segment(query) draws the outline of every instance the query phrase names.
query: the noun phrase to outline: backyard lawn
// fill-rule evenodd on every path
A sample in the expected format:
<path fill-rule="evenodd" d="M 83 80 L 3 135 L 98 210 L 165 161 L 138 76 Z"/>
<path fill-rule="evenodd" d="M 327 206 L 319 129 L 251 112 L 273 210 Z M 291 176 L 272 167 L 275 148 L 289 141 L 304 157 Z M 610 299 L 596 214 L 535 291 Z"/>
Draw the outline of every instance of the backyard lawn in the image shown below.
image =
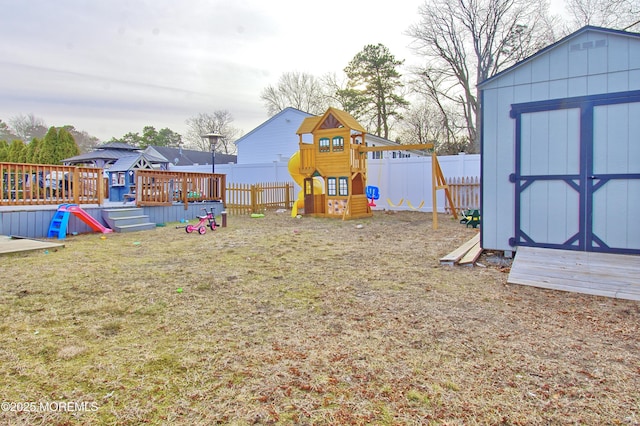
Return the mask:
<path fill-rule="evenodd" d="M 432 229 L 431 214 L 415 212 L 376 213 L 372 218 L 348 221 L 313 218 L 293 219 L 286 213 L 267 212 L 265 217 L 229 216 L 228 227 L 189 235 L 174 222 L 150 231 L 126 234 L 88 234 L 69 237 L 61 249 L 0 256 L 0 424 L 112 424 L 119 425 L 164 424 L 193 425 L 230 424 L 388 425 L 455 424 L 640 424 L 640 303 L 507 285 L 509 263 L 488 253 L 479 260 L 485 267 L 442 267 L 438 260 L 477 232 L 441 214 L 438 231 Z"/>

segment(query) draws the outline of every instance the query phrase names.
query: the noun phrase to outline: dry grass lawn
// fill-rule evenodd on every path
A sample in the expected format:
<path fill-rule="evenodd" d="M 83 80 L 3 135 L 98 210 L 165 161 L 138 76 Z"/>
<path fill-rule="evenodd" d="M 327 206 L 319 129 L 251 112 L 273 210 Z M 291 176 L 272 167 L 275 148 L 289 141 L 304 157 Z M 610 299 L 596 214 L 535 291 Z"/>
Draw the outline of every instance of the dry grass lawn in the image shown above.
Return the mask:
<path fill-rule="evenodd" d="M 266 218 L 229 217 L 229 226 L 203 235 L 185 233 L 174 223 L 151 231 L 128 234 L 87 234 L 68 238 L 64 249 L 1 256 L 0 292 L 0 401 L 4 401 L 1 424 L 170 424 L 186 425 L 223 424 L 396 425 L 411 424 L 640 424 L 640 303 L 507 285 L 508 268 L 484 256 L 485 268 L 439 266 L 438 259 L 471 237 L 475 231 L 441 215 L 439 230 L 431 230 L 431 214 L 408 212 L 392 214 L 377 212 L 372 218 L 356 221 L 305 218 L 292 220 L 287 214 L 267 213 Z M 32 409 L 16 411 L 22 402 L 48 403 L 48 410 Z"/>

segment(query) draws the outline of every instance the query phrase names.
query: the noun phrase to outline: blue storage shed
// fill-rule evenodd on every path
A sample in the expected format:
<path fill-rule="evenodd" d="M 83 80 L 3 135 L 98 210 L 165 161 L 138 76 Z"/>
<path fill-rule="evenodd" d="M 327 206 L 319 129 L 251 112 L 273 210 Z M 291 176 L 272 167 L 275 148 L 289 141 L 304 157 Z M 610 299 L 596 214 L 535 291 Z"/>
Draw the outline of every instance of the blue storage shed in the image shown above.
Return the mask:
<path fill-rule="evenodd" d="M 523 246 L 591 252 L 640 254 L 640 226 L 637 218 L 640 211 L 640 34 L 597 27 L 587 26 L 480 84 L 482 113 L 481 131 L 482 159 L 481 181 L 482 185 L 482 248 L 509 252 Z"/>

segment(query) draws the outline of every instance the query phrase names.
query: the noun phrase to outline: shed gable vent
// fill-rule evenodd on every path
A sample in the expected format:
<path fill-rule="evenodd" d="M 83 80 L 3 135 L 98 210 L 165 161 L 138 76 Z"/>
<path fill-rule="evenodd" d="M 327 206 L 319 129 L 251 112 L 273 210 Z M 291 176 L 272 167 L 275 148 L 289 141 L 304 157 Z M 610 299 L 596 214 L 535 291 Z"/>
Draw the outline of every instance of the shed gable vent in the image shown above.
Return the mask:
<path fill-rule="evenodd" d="M 579 43 L 574 44 L 570 45 L 570 52 L 575 52 L 595 48 L 607 47 L 607 39 L 599 39 L 601 40 L 590 41 Z"/>

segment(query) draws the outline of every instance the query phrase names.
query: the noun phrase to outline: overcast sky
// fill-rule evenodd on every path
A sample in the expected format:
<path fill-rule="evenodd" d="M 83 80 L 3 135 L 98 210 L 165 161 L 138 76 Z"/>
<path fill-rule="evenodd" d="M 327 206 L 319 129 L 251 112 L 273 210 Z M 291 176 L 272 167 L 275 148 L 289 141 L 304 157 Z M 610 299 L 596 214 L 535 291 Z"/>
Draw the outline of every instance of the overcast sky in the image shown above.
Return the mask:
<path fill-rule="evenodd" d="M 104 141 L 132 132 L 142 132 L 143 126 L 152 125 L 158 130 L 167 127 L 181 134 L 186 133 L 185 120 L 198 114 L 226 109 L 234 116 L 233 126 L 247 133 L 267 119 L 266 111 L 260 99 L 260 93 L 267 85 L 275 85 L 283 72 L 300 71 L 319 76 L 327 72 L 340 72 L 366 44 L 384 43 L 397 59 L 404 59 L 409 63 L 417 61 L 408 48 L 411 40 L 405 33 L 409 26 L 419 21 L 417 10 L 424 0 L 324 0 L 320 1 L 288 0 L 0 0 L 0 118 L 5 122 L 18 115 L 32 114 L 45 120 L 48 126 L 72 125 Z"/>

